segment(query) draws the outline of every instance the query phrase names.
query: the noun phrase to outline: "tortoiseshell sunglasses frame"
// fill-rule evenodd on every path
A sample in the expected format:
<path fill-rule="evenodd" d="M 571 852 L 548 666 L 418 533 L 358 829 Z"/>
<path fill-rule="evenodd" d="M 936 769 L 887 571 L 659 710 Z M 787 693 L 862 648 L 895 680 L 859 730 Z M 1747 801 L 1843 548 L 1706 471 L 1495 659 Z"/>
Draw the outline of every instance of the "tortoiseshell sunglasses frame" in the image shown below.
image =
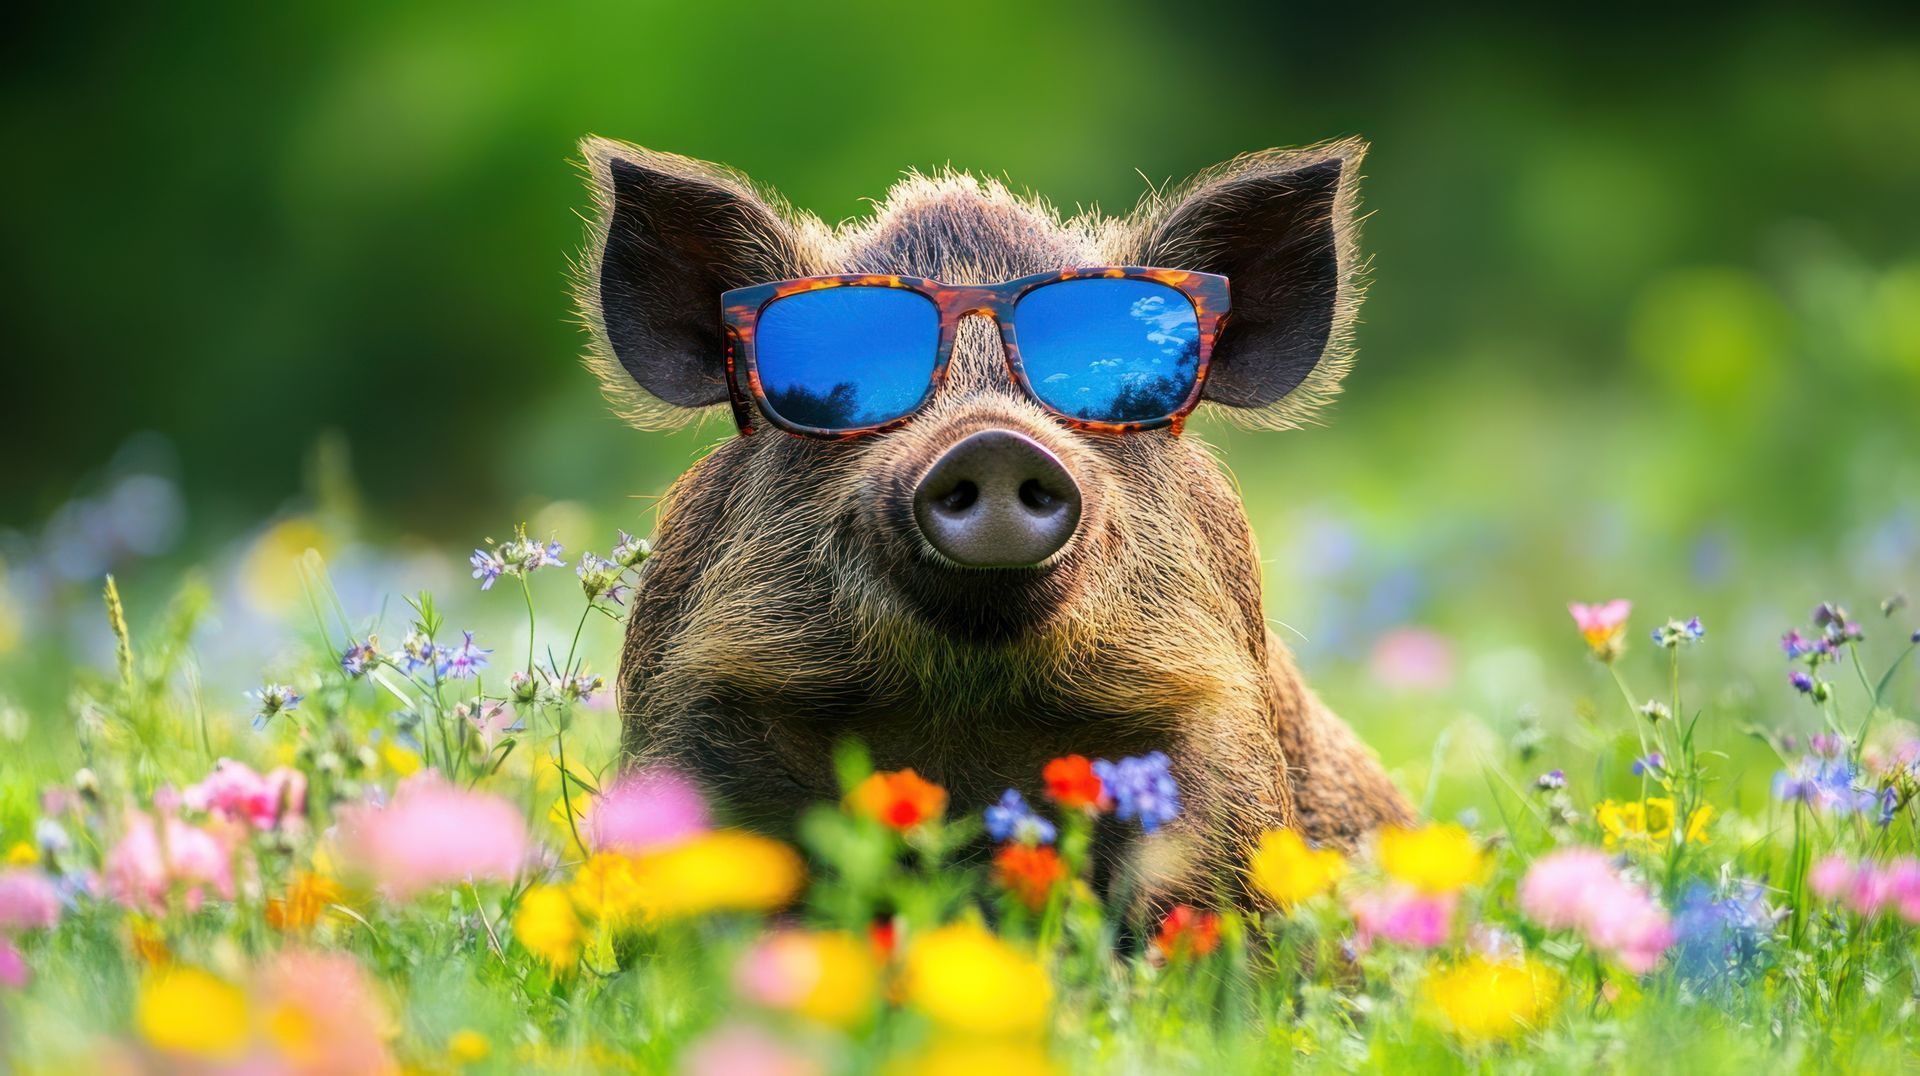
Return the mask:
<path fill-rule="evenodd" d="M 887 431 L 903 425 L 928 403 L 944 383 L 960 318 L 977 313 L 989 316 L 998 324 L 1011 378 L 1029 398 L 1072 428 L 1116 434 L 1170 427 L 1175 436 L 1201 399 L 1214 344 L 1229 312 L 1229 285 L 1225 276 L 1179 270 L 1131 266 L 1078 268 L 1029 276 L 993 285 L 951 285 L 924 278 L 893 275 L 827 275 L 761 284 L 727 291 L 721 296 L 723 317 L 728 332 L 727 381 L 736 424 L 743 435 L 754 433 L 751 410 L 740 385 L 743 369 L 751 396 L 770 423 L 795 435 L 831 439 L 848 439 Z M 1182 293 L 1194 307 L 1198 328 L 1197 369 L 1188 396 L 1172 413 L 1151 419 L 1119 423 L 1078 418 L 1046 403 L 1033 388 L 1022 363 L 1012 317 L 1016 305 L 1026 294 L 1045 286 L 1076 279 L 1135 279 L 1163 284 Z M 935 304 L 941 316 L 937 349 L 926 393 L 907 413 L 886 422 L 849 429 L 829 429 L 794 423 L 780 417 L 768 402 L 759 373 L 755 351 L 755 332 L 760 315 L 771 303 L 794 294 L 848 286 L 897 288 L 923 295 Z"/>

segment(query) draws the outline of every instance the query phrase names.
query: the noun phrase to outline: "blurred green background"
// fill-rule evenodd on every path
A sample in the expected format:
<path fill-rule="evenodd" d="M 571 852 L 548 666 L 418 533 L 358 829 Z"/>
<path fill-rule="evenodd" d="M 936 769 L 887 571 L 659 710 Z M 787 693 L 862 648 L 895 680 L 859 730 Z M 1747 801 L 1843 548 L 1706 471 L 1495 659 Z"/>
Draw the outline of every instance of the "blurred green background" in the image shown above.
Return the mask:
<path fill-rule="evenodd" d="M 991 3 L 956 5 L 439 4 L 203 5 L 20 13 L 0 49 L 8 402 L 0 448 L 0 661 L 7 697 L 57 709 L 68 690 L 63 661 L 100 656 L 99 575 L 118 572 L 138 619 L 154 616 L 192 565 L 224 616 L 202 641 L 223 699 L 247 684 L 300 594 L 283 565 L 309 544 L 323 549 L 354 615 L 378 616 L 382 594 L 430 585 L 472 604 L 462 553 L 519 520 L 604 549 L 615 526 L 647 530 L 649 500 L 726 428 L 644 435 L 614 421 L 582 369 L 563 274 L 586 202 L 572 147 L 588 131 L 735 165 L 831 221 L 861 213 L 904 167 L 956 166 L 1005 177 L 1062 205 L 1127 209 L 1145 188 L 1247 150 L 1359 133 L 1373 141 L 1364 192 L 1374 277 L 1348 390 L 1325 429 L 1260 435 L 1202 424 L 1240 480 L 1267 560 L 1270 611 L 1328 696 L 1374 738 L 1417 791 L 1439 730 L 1460 724 L 1496 746 L 1536 722 L 1574 737 L 1587 694 L 1612 690 L 1580 662 L 1563 602 L 1629 596 L 1640 605 L 1634 638 L 1667 615 L 1707 617 L 1730 738 L 1742 722 L 1801 724 L 1771 640 L 1827 596 L 1869 612 L 1882 596 L 1920 585 L 1920 38 L 1915 12 L 1747 6 L 1737 18 L 1428 6 L 1344 13 L 1327 6 Z M 1905 643 L 1906 615 L 1869 641 Z"/>

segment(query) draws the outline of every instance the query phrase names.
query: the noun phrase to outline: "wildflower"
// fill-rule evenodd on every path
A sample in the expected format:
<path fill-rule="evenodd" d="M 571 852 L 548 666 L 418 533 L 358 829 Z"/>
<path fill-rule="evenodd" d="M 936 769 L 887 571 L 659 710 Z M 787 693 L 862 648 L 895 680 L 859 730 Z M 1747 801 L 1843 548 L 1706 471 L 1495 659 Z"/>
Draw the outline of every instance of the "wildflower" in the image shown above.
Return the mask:
<path fill-rule="evenodd" d="M 482 879 L 508 879 L 517 874 L 529 850 L 527 827 L 518 806 L 494 794 L 457 789 L 429 770 L 403 780 L 384 809 L 361 803 L 339 810 L 338 841 L 341 859 L 351 869 L 384 886 L 399 901 L 438 885 Z"/>
<path fill-rule="evenodd" d="M 944 788 L 923 779 L 912 768 L 894 772 L 878 772 L 868 776 L 847 795 L 847 806 L 857 814 L 872 818 L 895 830 L 905 832 L 931 820 L 937 820 L 945 811 L 947 796 Z"/>
<path fill-rule="evenodd" d="M 668 919 L 718 912 L 771 912 L 787 905 L 798 893 L 805 876 L 800 858 L 792 849 L 779 841 L 735 830 L 717 830 L 701 834 L 679 844 L 632 857 L 642 913 L 651 918 Z"/>
<path fill-rule="evenodd" d="M 1110 805 L 1103 785 L 1090 760 L 1080 755 L 1070 755 L 1050 760 L 1043 770 L 1043 778 L 1047 785 L 1049 797 L 1064 809 L 1097 811 L 1107 809 Z"/>
<path fill-rule="evenodd" d="M 995 880 L 1033 911 L 1044 907 L 1054 886 L 1065 879 L 1067 870 L 1052 847 L 1012 843 L 1004 846 L 994 855 Z"/>
<path fill-rule="evenodd" d="M 636 853 L 680 842 L 708 829 L 710 822 L 707 807 L 698 789 L 687 778 L 666 769 L 643 769 L 619 776 L 592 801 L 585 836 L 592 850 Z"/>
<path fill-rule="evenodd" d="M 1882 789 L 1879 799 L 1880 808 L 1876 821 L 1877 826 L 1884 829 L 1892 823 L 1902 802 L 1897 789 L 1890 785 Z"/>
<path fill-rule="evenodd" d="M 908 953 L 903 988 L 907 1001 L 948 1031 L 975 1036 L 1039 1035 L 1045 1024 L 1052 991 L 1045 969 L 1033 957 L 1008 945 L 977 924 L 962 922 L 932 930 L 918 938 Z"/>
<path fill-rule="evenodd" d="M 737 1076 L 742 1073 L 757 1076 L 819 1076 L 824 1070 L 809 1057 L 795 1052 L 780 1039 L 748 1023 L 723 1024 L 688 1044 L 681 1058 L 678 1070 L 687 1076 Z"/>
<path fill-rule="evenodd" d="M 1570 848 L 1548 853 L 1534 862 L 1521 884 L 1519 898 L 1524 915 L 1548 929 L 1578 929 L 1593 948 L 1609 954 L 1631 973 L 1641 974 L 1651 970 L 1674 937 L 1666 913 L 1645 890 L 1616 875 L 1604 854 L 1594 849 Z"/>
<path fill-rule="evenodd" d="M 283 1064 L 268 1068 L 302 1073 L 390 1073 L 397 1069 L 386 1043 L 392 1021 L 365 973 L 351 955 L 335 952 L 324 953 L 294 949 L 280 952 L 254 976 L 254 1003 L 266 1043 Z"/>
<path fill-rule="evenodd" d="M 1843 759 L 1815 755 L 1804 759 L 1793 769 L 1777 771 L 1772 783 L 1773 796 L 1781 802 L 1801 802 L 1818 811 L 1843 815 L 1868 813 L 1879 806 L 1879 795 L 1874 791 L 1855 784 L 1856 772 L 1851 763 Z"/>
<path fill-rule="evenodd" d="M 1671 711 L 1666 705 L 1656 700 L 1650 700 L 1639 708 L 1639 713 L 1652 724 L 1658 724 L 1671 718 Z"/>
<path fill-rule="evenodd" d="M 1187 904 L 1176 904 L 1164 917 L 1154 944 L 1168 960 L 1174 961 L 1201 957 L 1209 954 L 1219 947 L 1220 939 L 1220 917 L 1216 913 L 1198 910 Z"/>
<path fill-rule="evenodd" d="M 1825 758 L 1836 758 L 1846 751 L 1849 742 L 1843 737 L 1835 733 L 1819 732 L 1811 735 L 1808 742 L 1810 753 Z"/>
<path fill-rule="evenodd" d="M 341 669 L 349 678 L 358 679 L 366 675 L 377 663 L 379 659 L 376 636 L 369 635 L 365 642 L 352 644 L 343 654 L 340 660 Z"/>
<path fill-rule="evenodd" d="M 264 728 L 268 721 L 279 714 L 289 712 L 297 708 L 303 697 L 288 686 L 276 683 L 268 683 L 259 690 L 248 695 L 258 703 L 257 712 L 253 720 L 253 726 L 256 730 Z"/>
<path fill-rule="evenodd" d="M 1429 977 L 1424 993 L 1440 1023 L 1463 1040 L 1484 1041 L 1507 1039 L 1536 1027 L 1548 1013 L 1559 995 L 1559 980 L 1549 968 L 1527 958 L 1510 963 L 1474 955 Z"/>
<path fill-rule="evenodd" d="M 985 822 L 988 834 L 995 840 L 1003 842 L 1012 841 L 1030 845 L 1052 844 L 1057 834 L 1054 825 L 1034 812 L 1017 790 L 1009 788 L 1005 791 L 997 804 L 986 809 Z"/>
<path fill-rule="evenodd" d="M 625 569 L 619 564 L 590 552 L 582 554 L 576 570 L 583 591 L 589 602 L 603 598 L 620 605 L 627 588 L 620 582 Z"/>
<path fill-rule="evenodd" d="M 8 849 L 2 862 L 7 866 L 31 866 L 38 863 L 40 856 L 38 849 L 33 844 L 26 841 L 18 841 Z"/>
<path fill-rule="evenodd" d="M 1591 605 L 1570 602 L 1568 609 L 1583 637 L 1596 657 L 1605 662 L 1610 662 L 1617 658 L 1624 647 L 1625 624 L 1631 611 L 1631 602 L 1625 599 L 1616 599 L 1608 602 Z"/>
<path fill-rule="evenodd" d="M 584 932 L 572 901 L 565 891 L 554 886 L 536 885 L 525 891 L 516 907 L 513 926 L 514 935 L 527 950 L 558 971 L 569 971 L 578 963 Z"/>
<path fill-rule="evenodd" d="M 1556 768 L 1540 775 L 1535 782 L 1536 788 L 1542 791 L 1556 791 L 1566 788 L 1566 778 L 1563 770 Z"/>
<path fill-rule="evenodd" d="M 472 577 L 481 581 L 480 590 L 487 591 L 507 571 L 507 563 L 498 551 L 475 548 L 469 562 L 473 569 Z"/>
<path fill-rule="evenodd" d="M 544 673 L 537 676 L 522 670 L 515 670 L 508 676 L 508 693 L 518 707 L 528 707 L 543 703 L 549 695 L 549 685 Z"/>
<path fill-rule="evenodd" d="M 1813 642 L 1805 638 L 1796 628 L 1783 635 L 1781 642 L 1782 649 L 1789 660 L 1796 660 L 1815 652 L 1815 647 Z"/>
<path fill-rule="evenodd" d="M 1841 894 L 1849 890 L 1853 882 L 1856 869 L 1842 855 L 1835 853 L 1823 858 L 1809 870 L 1808 883 L 1810 889 L 1820 900 L 1835 901 Z"/>
<path fill-rule="evenodd" d="M 1179 815 L 1181 808 L 1177 783 L 1170 772 L 1170 759 L 1162 752 L 1154 751 L 1142 756 L 1123 758 L 1116 763 L 1098 759 L 1091 765 L 1105 792 L 1113 800 L 1115 816 L 1122 820 L 1138 820 L 1144 832 L 1150 833 Z"/>
<path fill-rule="evenodd" d="M 1665 762 L 1663 754 L 1659 752 L 1651 752 L 1646 756 L 1636 758 L 1632 764 L 1631 771 L 1634 776 L 1652 775 L 1656 777 L 1660 776 L 1665 767 Z"/>
<path fill-rule="evenodd" d="M 1484 856 L 1464 827 L 1452 824 L 1430 824 L 1417 830 L 1388 827 L 1377 833 L 1377 849 L 1381 866 L 1389 875 L 1429 894 L 1455 891 L 1482 876 Z"/>
<path fill-rule="evenodd" d="M 590 702 L 595 695 L 605 688 L 605 681 L 603 677 L 582 672 L 567 681 L 564 687 L 564 693 L 572 700 L 581 703 Z"/>
<path fill-rule="evenodd" d="M 487 657 L 492 650 L 475 647 L 472 632 L 463 632 L 464 638 L 462 645 L 456 648 L 439 648 L 436 676 L 446 679 L 460 679 L 471 678 L 487 665 Z"/>
<path fill-rule="evenodd" d="M 1651 635 L 1655 644 L 1667 649 L 1674 649 L 1682 644 L 1697 641 L 1705 636 L 1704 629 L 1698 617 L 1694 617 L 1684 622 L 1672 619 L 1665 624 L 1652 630 Z"/>
<path fill-rule="evenodd" d="M 1789 679 L 1794 688 L 1804 694 L 1812 694 L 1815 689 L 1815 681 L 1807 672 L 1795 670 L 1790 673 Z"/>
<path fill-rule="evenodd" d="M 234 891 L 229 848 L 210 832 L 188 824 L 169 814 L 157 818 L 137 810 L 127 814 L 125 833 L 107 857 L 104 872 L 108 894 L 129 908 L 157 913 L 165 910 L 169 896 L 178 891 L 189 911 L 198 907 L 205 889 L 211 889 L 224 899 L 231 899 Z"/>
<path fill-rule="evenodd" d="M 625 569 L 637 567 L 651 556 L 653 551 L 651 544 L 647 539 L 635 537 L 620 529 L 615 545 L 611 551 L 611 560 Z"/>
<path fill-rule="evenodd" d="M 1595 807 L 1595 816 L 1605 835 L 1605 845 L 1610 848 L 1634 844 L 1678 842 L 1683 840 L 1703 844 L 1709 842 L 1705 831 L 1714 814 L 1713 806 L 1703 803 L 1692 811 L 1681 833 L 1675 831 L 1675 801 L 1668 797 L 1650 797 L 1642 801 L 1615 802 L 1609 798 Z"/>
<path fill-rule="evenodd" d="M 4 936 L 0 936 L 0 985 L 17 990 L 25 988 L 31 980 L 31 972 L 17 948 Z"/>
<path fill-rule="evenodd" d="M 1453 918 L 1458 899 L 1458 892 L 1426 893 L 1399 885 L 1355 896 L 1347 903 L 1356 925 L 1355 949 L 1366 953 L 1376 938 L 1413 948 L 1430 949 L 1445 944 L 1452 931 Z"/>
<path fill-rule="evenodd" d="M 1327 891 L 1346 873 L 1346 860 L 1337 850 L 1310 848 L 1296 830 L 1275 828 L 1263 834 L 1249 864 L 1249 877 L 1253 887 L 1283 910 Z"/>
<path fill-rule="evenodd" d="M 439 652 L 433 643 L 423 634 L 417 631 L 412 631 L 403 640 L 397 662 L 403 674 L 411 675 L 421 669 L 438 667 L 439 662 Z"/>
<path fill-rule="evenodd" d="M 484 1061 L 492 1053 L 492 1044 L 484 1034 L 471 1028 L 461 1028 L 448 1037 L 446 1048 L 446 1053 L 449 1061 L 457 1067 L 463 1067 Z"/>
<path fill-rule="evenodd" d="M 618 927 L 629 925 L 645 913 L 644 896 L 634 858 L 613 851 L 592 854 L 577 870 L 568 892 L 581 910 L 607 924 Z"/>
<path fill-rule="evenodd" d="M 501 737 L 507 734 L 524 731 L 525 723 L 509 710 L 505 702 L 495 702 L 489 706 L 483 705 L 477 708 L 466 703 L 457 703 L 453 709 L 454 716 L 471 724 L 481 741 L 483 749 L 490 752 Z"/>
<path fill-rule="evenodd" d="M 737 991 L 748 1000 L 770 1009 L 795 1013 L 819 1023 L 850 1030 L 870 1019 L 880 995 L 880 969 L 870 947 L 849 932 L 783 930 L 761 940 L 745 954 L 735 968 L 734 981 Z"/>
<path fill-rule="evenodd" d="M 1730 897 L 1716 899 L 1706 886 L 1696 882 L 1683 898 L 1673 923 L 1676 946 L 1676 961 L 1684 977 L 1708 981 L 1742 977 L 1755 966 L 1762 945 L 1770 938 L 1776 917 L 1758 883 L 1742 883 Z"/>
<path fill-rule="evenodd" d="M 50 928 L 57 924 L 61 910 L 60 896 L 53 882 L 39 870 L 25 868 L 15 868 L 0 871 L 0 931 L 18 931 Z"/>
<path fill-rule="evenodd" d="M 181 800 L 192 810 L 205 811 L 227 820 L 243 821 L 262 833 L 284 827 L 296 828 L 305 822 L 307 779 L 303 772 L 287 767 L 279 767 L 262 776 L 243 763 L 221 758 L 207 778 L 183 791 Z"/>
<path fill-rule="evenodd" d="M 285 932 L 296 932 L 308 929 L 315 925 L 328 905 L 339 902 L 343 895 L 339 887 L 324 875 L 309 871 L 297 871 L 282 897 L 268 899 L 264 912 L 266 920 L 272 928 Z"/>
<path fill-rule="evenodd" d="M 135 1024 L 147 1042 L 162 1052 L 216 1061 L 235 1061 L 245 1053 L 250 1035 L 250 1015 L 246 996 L 239 988 L 202 970 L 177 966 L 147 980 L 141 987 L 135 1010 Z"/>

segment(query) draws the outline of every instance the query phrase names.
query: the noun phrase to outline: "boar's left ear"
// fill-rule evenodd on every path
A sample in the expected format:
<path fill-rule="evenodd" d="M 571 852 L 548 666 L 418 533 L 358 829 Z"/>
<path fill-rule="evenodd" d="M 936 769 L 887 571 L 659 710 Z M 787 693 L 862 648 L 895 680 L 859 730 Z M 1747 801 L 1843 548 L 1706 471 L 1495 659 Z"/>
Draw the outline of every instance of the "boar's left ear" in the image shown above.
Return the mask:
<path fill-rule="evenodd" d="M 727 402 L 726 339 L 719 296 L 729 289 L 802 275 L 800 245 L 783 204 L 758 192 L 743 176 L 722 167 L 601 138 L 587 138 L 581 147 L 598 205 L 584 253 L 576 268 L 576 301 L 595 338 L 588 361 L 624 418 L 646 427 L 670 426 L 684 420 L 690 409 Z"/>
<path fill-rule="evenodd" d="M 1256 426 L 1299 426 L 1334 395 L 1350 364 L 1348 337 L 1363 287 L 1355 218 L 1357 171 L 1366 146 L 1352 138 L 1302 150 L 1270 151 L 1244 156 L 1200 175 L 1178 190 L 1148 200 L 1132 219 L 1130 259 L 1144 265 L 1217 273 L 1229 278 L 1231 310 L 1213 354 L 1203 396 Z"/>

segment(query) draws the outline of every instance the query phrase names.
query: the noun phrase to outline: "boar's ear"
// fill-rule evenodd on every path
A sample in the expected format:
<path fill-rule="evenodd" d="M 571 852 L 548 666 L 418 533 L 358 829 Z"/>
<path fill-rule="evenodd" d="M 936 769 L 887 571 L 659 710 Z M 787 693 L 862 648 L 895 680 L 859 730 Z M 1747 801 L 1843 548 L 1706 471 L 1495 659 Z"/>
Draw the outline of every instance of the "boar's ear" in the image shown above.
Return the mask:
<path fill-rule="evenodd" d="M 1358 140 L 1344 140 L 1302 150 L 1270 151 L 1244 156 L 1198 176 L 1182 188 L 1150 199 L 1135 215 L 1131 232 L 1137 264 L 1217 273 L 1230 278 L 1230 313 L 1214 351 L 1203 396 L 1253 425 L 1276 428 L 1300 425 L 1335 394 L 1350 364 L 1348 337 L 1363 286 L 1355 217 L 1357 170 L 1366 146 Z"/>
<path fill-rule="evenodd" d="M 604 139 L 588 137 L 581 146 L 597 204 L 585 251 L 576 267 L 576 300 L 594 336 L 594 353 L 587 359 L 622 415 L 642 426 L 671 426 L 695 408 L 726 402 L 726 338 L 719 296 L 728 289 L 801 275 L 799 245 L 783 204 L 756 191 L 744 177 L 725 168 Z M 633 391 L 636 383 L 651 399 Z"/>

